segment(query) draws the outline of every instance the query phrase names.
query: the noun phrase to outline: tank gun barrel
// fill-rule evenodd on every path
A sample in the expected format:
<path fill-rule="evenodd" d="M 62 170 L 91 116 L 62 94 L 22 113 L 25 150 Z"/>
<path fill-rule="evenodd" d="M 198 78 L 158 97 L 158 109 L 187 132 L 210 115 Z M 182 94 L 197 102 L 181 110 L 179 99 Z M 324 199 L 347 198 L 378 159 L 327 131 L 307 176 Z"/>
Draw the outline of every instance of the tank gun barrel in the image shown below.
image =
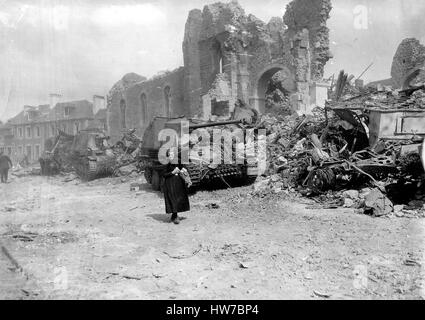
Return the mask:
<path fill-rule="evenodd" d="M 235 124 L 239 124 L 243 122 L 242 120 L 233 120 L 231 121 L 213 122 L 208 123 L 194 124 L 190 124 L 189 126 L 189 130 L 194 130 L 194 129 L 210 127 L 224 125 Z"/>

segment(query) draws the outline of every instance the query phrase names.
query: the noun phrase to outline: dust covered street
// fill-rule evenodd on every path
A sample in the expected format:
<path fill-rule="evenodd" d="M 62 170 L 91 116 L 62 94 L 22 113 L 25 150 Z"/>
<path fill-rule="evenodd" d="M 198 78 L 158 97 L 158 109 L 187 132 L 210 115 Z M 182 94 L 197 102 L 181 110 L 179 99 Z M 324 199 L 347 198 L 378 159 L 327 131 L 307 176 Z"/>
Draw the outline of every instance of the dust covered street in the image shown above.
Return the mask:
<path fill-rule="evenodd" d="M 252 186 L 212 191 L 199 191 L 190 197 L 192 211 L 181 214 L 185 218 L 178 226 L 169 222 L 169 215 L 164 215 L 164 203 L 161 193 L 152 191 L 148 184 L 143 184 L 142 191 L 130 191 L 130 182 L 141 178 L 106 178 L 84 183 L 77 179 L 66 183 L 63 176 L 50 177 L 29 176 L 20 178 L 12 177 L 10 183 L 1 185 L 0 200 L 0 240 L 8 255 L 2 249 L 0 273 L 0 299 L 267 299 L 422 299 L 424 295 L 424 220 L 390 217 L 378 218 L 357 214 L 351 209 L 314 209 L 314 203 L 307 199 L 295 201 L 281 197 L 253 198 L 250 194 Z"/>

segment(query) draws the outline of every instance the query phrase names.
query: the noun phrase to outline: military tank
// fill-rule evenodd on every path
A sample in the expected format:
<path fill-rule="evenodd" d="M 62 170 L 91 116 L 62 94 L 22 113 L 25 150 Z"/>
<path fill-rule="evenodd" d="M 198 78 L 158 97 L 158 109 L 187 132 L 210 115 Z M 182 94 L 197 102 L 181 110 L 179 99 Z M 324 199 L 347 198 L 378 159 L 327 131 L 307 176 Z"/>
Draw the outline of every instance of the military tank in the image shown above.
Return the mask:
<path fill-rule="evenodd" d="M 163 143 L 158 140 L 159 132 L 163 129 L 172 129 L 180 134 L 183 123 L 189 123 L 189 133 L 194 130 L 203 128 L 207 129 L 220 127 L 230 129 L 240 129 L 245 133 L 246 129 L 254 127 L 259 118 L 257 111 L 250 109 L 243 110 L 235 110 L 232 120 L 209 122 L 192 120 L 185 117 L 175 118 L 155 117 L 148 126 L 143 135 L 139 162 L 138 167 L 144 170 L 144 175 L 147 181 L 151 185 L 154 190 L 159 191 L 162 184 L 161 171 L 163 167 L 158 158 L 158 154 Z M 221 163 L 217 165 L 203 160 L 202 157 L 193 157 L 193 152 L 188 162 L 185 166 L 189 173 L 192 183 L 192 188 L 217 180 L 227 183 L 233 180 L 238 180 L 247 183 L 254 181 L 258 174 L 257 164 L 256 159 L 249 159 L 245 157 L 242 164 L 236 163 L 229 164 Z M 235 155 L 235 147 L 232 145 L 230 150 L 222 152 L 231 152 L 233 160 Z M 188 147 L 190 152 L 196 144 L 190 143 Z M 183 138 L 179 136 L 178 139 Z"/>
<path fill-rule="evenodd" d="M 107 141 L 108 139 L 101 130 L 87 129 L 89 130 L 81 130 L 74 138 L 71 148 L 71 153 L 69 159 L 78 176 L 83 180 L 90 181 L 100 177 L 111 175 L 114 173 L 116 162 L 116 156 L 113 152 Z"/>
<path fill-rule="evenodd" d="M 116 156 L 108 144 L 107 139 L 108 139 L 102 131 L 97 129 L 86 129 L 79 132 L 75 135 L 71 135 L 61 131 L 55 138 L 46 140 L 45 151 L 39 160 L 42 175 L 53 175 L 63 171 L 68 171 L 75 170 L 78 176 L 83 180 L 90 181 L 99 177 L 107 176 L 113 174 L 115 170 L 116 160 Z"/>

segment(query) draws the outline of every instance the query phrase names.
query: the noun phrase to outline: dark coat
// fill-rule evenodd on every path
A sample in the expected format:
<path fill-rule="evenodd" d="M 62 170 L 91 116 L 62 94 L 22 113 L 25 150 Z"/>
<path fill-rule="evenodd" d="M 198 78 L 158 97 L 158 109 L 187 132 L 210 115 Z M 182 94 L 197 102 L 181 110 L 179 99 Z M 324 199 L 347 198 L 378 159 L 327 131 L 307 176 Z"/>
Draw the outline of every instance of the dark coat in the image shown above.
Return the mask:
<path fill-rule="evenodd" d="M 180 170 L 182 167 L 181 165 L 169 164 L 164 167 L 162 175 L 163 179 L 163 189 L 165 204 L 166 213 L 175 213 L 189 211 L 190 207 L 188 196 L 188 192 L 186 184 L 183 178 L 180 177 L 180 175 L 175 175 L 171 173 L 177 166 Z"/>
<path fill-rule="evenodd" d="M 12 167 L 13 166 L 11 161 L 9 157 L 6 155 L 0 155 L 0 170 L 8 169 Z M 10 167 L 9 165 L 10 163 Z"/>

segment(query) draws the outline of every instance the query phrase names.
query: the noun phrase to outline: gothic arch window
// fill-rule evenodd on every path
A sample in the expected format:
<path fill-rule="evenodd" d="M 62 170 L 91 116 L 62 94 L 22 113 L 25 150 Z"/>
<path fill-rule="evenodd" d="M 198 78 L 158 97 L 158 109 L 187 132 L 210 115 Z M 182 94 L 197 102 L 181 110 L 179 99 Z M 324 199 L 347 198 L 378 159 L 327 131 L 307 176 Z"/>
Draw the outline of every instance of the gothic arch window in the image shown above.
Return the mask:
<path fill-rule="evenodd" d="M 164 93 L 165 109 L 165 113 L 168 118 L 170 115 L 170 100 L 171 90 L 170 86 L 166 86 L 164 89 Z"/>
<path fill-rule="evenodd" d="M 147 119 L 147 98 L 145 93 L 142 93 L 140 98 L 141 100 L 141 113 L 142 123 L 146 123 Z"/>
<path fill-rule="evenodd" d="M 121 121 L 121 126 L 122 128 L 126 128 L 126 103 L 124 99 L 121 99 L 120 104 L 120 109 L 121 115 L 120 113 Z"/>
<path fill-rule="evenodd" d="M 212 45 L 212 51 L 211 49 L 212 59 L 212 64 L 214 73 L 223 73 L 223 64 L 224 60 L 223 53 L 221 45 L 218 41 L 215 41 Z"/>

